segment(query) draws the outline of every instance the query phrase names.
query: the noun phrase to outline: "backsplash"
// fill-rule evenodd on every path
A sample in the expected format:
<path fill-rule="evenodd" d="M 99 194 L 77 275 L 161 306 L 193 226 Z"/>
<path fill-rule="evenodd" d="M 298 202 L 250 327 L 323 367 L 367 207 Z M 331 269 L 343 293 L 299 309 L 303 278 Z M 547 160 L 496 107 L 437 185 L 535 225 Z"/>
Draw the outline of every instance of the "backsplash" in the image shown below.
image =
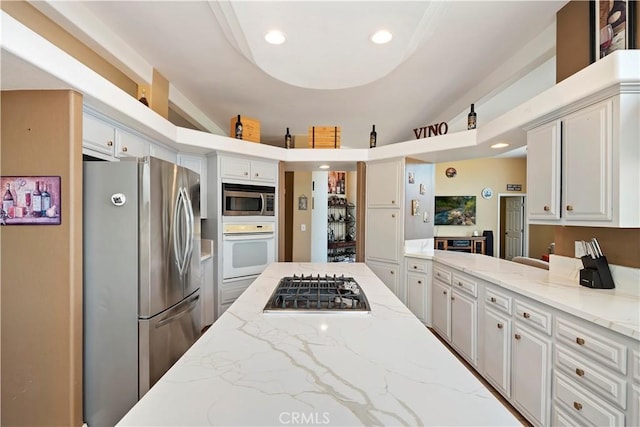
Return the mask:
<path fill-rule="evenodd" d="M 596 237 L 609 264 L 636 268 L 640 268 L 640 228 L 616 228 L 588 227 L 556 226 L 554 231 L 555 245 L 555 254 L 573 258 L 575 254 L 575 241 L 580 240 L 590 240 Z"/>

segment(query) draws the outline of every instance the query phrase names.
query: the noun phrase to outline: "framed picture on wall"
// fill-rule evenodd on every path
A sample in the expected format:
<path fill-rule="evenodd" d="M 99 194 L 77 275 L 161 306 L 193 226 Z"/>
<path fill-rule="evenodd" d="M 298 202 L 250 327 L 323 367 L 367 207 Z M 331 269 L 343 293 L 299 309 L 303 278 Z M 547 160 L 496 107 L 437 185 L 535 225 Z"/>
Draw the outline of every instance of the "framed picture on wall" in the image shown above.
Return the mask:
<path fill-rule="evenodd" d="M 632 49 L 636 48 L 635 31 L 634 27 L 636 10 L 636 1 L 614 0 L 596 0 L 591 3 L 592 30 L 593 58 L 597 60 L 602 58 L 617 50 Z"/>
<path fill-rule="evenodd" d="M 61 221 L 60 209 L 61 203 L 61 176 L 1 176 L 0 181 L 3 197 L 0 212 L 0 225 L 59 225 Z"/>

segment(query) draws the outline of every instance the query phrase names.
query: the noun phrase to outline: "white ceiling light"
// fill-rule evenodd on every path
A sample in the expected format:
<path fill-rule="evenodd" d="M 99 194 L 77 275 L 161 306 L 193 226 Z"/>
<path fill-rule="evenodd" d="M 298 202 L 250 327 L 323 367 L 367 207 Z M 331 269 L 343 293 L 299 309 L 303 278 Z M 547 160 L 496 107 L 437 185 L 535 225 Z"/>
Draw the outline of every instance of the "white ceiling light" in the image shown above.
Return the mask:
<path fill-rule="evenodd" d="M 507 143 L 497 143 L 492 145 L 491 144 L 491 148 L 497 149 L 499 148 L 503 148 L 509 146 L 509 144 Z"/>
<path fill-rule="evenodd" d="M 392 40 L 393 36 L 391 32 L 385 29 L 383 29 L 375 32 L 370 38 L 373 43 L 378 44 L 384 44 L 389 42 Z"/>
<path fill-rule="evenodd" d="M 329 169 L 330 167 L 329 165 L 323 164 L 325 165 L 320 165 L 319 168 L 322 169 Z"/>
<path fill-rule="evenodd" d="M 271 44 L 278 45 L 283 44 L 286 40 L 286 36 L 281 31 L 277 30 L 272 30 L 268 32 L 267 32 L 264 37 L 267 42 Z"/>

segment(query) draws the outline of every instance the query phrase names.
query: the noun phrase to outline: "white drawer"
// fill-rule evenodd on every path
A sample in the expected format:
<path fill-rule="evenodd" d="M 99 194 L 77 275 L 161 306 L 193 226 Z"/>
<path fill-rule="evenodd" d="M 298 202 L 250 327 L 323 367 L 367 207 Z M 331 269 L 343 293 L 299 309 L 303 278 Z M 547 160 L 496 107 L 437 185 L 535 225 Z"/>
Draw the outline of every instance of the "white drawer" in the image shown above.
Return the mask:
<path fill-rule="evenodd" d="M 433 273 L 433 277 L 445 283 L 450 285 L 451 283 L 451 272 L 447 270 L 441 268 L 437 266 L 434 266 Z"/>
<path fill-rule="evenodd" d="M 550 335 L 551 331 L 552 316 L 551 313 L 523 302 L 516 300 L 515 305 L 515 312 L 516 320 L 521 321 L 526 324 L 536 328 Z"/>
<path fill-rule="evenodd" d="M 494 289 L 487 287 L 485 293 L 485 299 L 487 306 L 491 307 L 498 310 L 502 311 L 510 315 L 512 314 L 512 298 Z"/>
<path fill-rule="evenodd" d="M 555 360 L 556 366 L 563 370 L 565 373 L 578 383 L 603 396 L 623 409 L 626 409 L 627 395 L 627 384 L 625 379 L 617 376 L 609 371 L 598 366 L 596 362 L 581 357 L 557 346 L 556 347 L 556 356 Z"/>
<path fill-rule="evenodd" d="M 624 374 L 627 372 L 627 349 L 625 345 L 614 341 L 593 330 L 587 330 L 590 326 L 581 325 L 562 318 L 556 318 L 556 336 L 559 341 L 567 343 L 569 347 L 578 353 L 595 359 L 612 368 Z"/>
<path fill-rule="evenodd" d="M 236 288 L 221 289 L 221 305 L 229 304 L 235 301 L 246 289 L 246 287 L 234 287 Z"/>
<path fill-rule="evenodd" d="M 623 426 L 625 418 L 624 413 L 578 385 L 574 383 L 561 373 L 558 372 L 554 377 L 555 404 L 562 408 L 570 414 L 575 414 L 587 420 L 589 425 L 602 426 Z"/>
<path fill-rule="evenodd" d="M 476 297 L 477 295 L 477 281 L 469 277 L 460 275 L 454 273 L 452 276 L 452 287 L 458 289 Z"/>
<path fill-rule="evenodd" d="M 408 259 L 407 262 L 407 269 L 408 271 L 421 272 L 426 272 L 427 270 L 427 264 L 426 262 L 413 259 Z"/>
<path fill-rule="evenodd" d="M 553 409 L 551 425 L 555 427 L 583 427 L 584 422 L 572 417 L 572 416 L 565 411 L 560 408 L 558 404 L 554 404 Z"/>

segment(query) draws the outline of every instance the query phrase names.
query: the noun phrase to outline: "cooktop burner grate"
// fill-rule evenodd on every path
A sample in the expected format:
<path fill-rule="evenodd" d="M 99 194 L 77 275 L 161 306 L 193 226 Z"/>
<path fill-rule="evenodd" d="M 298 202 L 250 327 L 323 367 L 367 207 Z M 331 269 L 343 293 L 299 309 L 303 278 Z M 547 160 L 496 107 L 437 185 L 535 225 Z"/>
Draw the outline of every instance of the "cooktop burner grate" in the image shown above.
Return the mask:
<path fill-rule="evenodd" d="M 370 307 L 365 295 L 358 283 L 351 277 L 339 276 L 303 275 L 295 276 L 283 277 L 278 284 L 265 307 L 263 312 L 281 312 L 285 311 L 308 312 L 341 312 L 370 313 Z"/>

